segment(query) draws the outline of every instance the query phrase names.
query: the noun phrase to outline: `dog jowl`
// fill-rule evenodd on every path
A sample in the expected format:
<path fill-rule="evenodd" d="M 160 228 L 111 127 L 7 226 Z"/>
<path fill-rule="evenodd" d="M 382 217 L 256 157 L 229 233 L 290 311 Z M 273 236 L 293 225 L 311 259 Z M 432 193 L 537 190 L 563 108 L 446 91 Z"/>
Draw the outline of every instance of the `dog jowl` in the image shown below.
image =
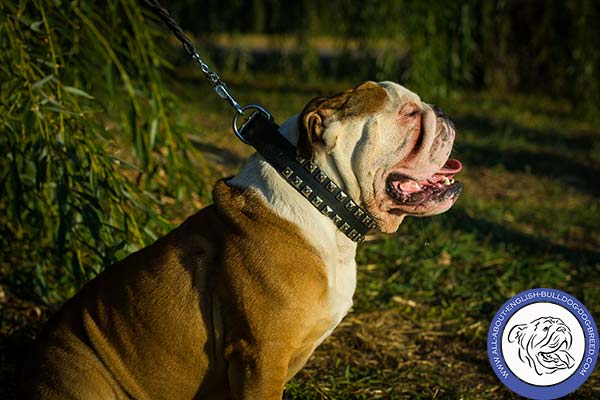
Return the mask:
<path fill-rule="evenodd" d="M 380 231 L 395 232 L 406 215 L 424 216 L 438 214 L 450 208 L 461 191 L 461 184 L 453 180 L 462 167 L 461 162 L 449 158 L 455 135 L 454 125 L 438 107 L 422 102 L 418 96 L 401 86 L 391 82 L 382 82 L 378 84 L 368 82 L 329 99 L 318 98 L 308 104 L 299 120 L 301 134 L 299 146 L 301 150 L 309 147 L 318 164 L 333 172 L 337 172 L 337 178 L 344 182 L 354 198 L 361 198 L 370 213 L 378 219 Z"/>
<path fill-rule="evenodd" d="M 356 285 L 356 244 L 340 231 L 329 217 L 324 216 L 259 155 L 253 155 L 235 178 L 216 182 L 212 203 L 155 243 L 113 265 L 87 284 L 52 317 L 39 337 L 22 377 L 21 397 L 40 399 L 160 399 L 281 399 L 285 383 L 302 367 L 317 346 L 329 335 L 349 310 Z M 461 169 L 460 161 L 449 158 L 456 133 L 450 120 L 438 109 L 421 101 L 418 95 L 393 82 L 367 82 L 333 97 L 313 99 L 301 113 L 284 123 L 279 131 L 374 218 L 381 232 L 394 232 L 406 216 L 424 216 L 442 213 L 454 204 L 462 187 L 453 178 Z"/>

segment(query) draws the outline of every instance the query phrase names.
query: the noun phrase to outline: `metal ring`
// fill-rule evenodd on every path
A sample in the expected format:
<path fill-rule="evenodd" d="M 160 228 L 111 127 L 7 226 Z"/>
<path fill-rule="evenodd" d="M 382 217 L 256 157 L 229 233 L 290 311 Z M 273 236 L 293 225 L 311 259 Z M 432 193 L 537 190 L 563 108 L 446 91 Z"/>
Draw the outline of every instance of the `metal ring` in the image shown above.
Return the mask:
<path fill-rule="evenodd" d="M 246 110 L 251 110 L 253 109 L 261 112 L 269 119 L 271 119 L 271 115 L 266 109 L 259 105 L 255 104 L 251 104 L 241 107 L 239 110 L 233 117 L 232 126 L 234 133 L 243 143 L 250 144 L 244 137 L 241 133 L 238 128 L 238 118 L 243 115 Z"/>

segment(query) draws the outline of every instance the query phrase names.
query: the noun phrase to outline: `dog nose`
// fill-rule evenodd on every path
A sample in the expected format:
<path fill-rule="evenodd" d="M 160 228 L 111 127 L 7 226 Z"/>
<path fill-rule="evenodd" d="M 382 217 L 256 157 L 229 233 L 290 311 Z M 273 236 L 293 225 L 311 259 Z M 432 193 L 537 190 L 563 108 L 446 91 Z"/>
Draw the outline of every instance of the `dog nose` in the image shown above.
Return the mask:
<path fill-rule="evenodd" d="M 441 108 L 441 107 L 432 104 L 431 107 L 435 114 L 439 117 L 444 117 L 446 116 Z"/>
<path fill-rule="evenodd" d="M 446 116 L 441 107 L 440 107 L 436 105 L 432 104 L 430 105 L 436 116 L 436 117 L 441 118 L 447 123 L 449 127 L 453 130 L 455 129 L 455 126 L 452 120 L 451 120 Z"/>

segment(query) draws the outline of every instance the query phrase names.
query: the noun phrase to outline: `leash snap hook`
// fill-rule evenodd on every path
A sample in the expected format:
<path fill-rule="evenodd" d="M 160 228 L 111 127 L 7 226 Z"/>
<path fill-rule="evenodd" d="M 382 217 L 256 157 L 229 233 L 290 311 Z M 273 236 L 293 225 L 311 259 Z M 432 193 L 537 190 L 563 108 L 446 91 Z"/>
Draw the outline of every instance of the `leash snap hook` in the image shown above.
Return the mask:
<path fill-rule="evenodd" d="M 242 132 L 249 123 L 253 120 L 253 116 L 258 113 L 262 113 L 267 119 L 271 120 L 272 118 L 271 114 L 267 110 L 261 106 L 256 104 L 250 104 L 239 108 L 238 112 L 234 115 L 232 123 L 232 127 L 235 135 L 245 144 L 249 144 L 248 140 L 244 136 Z M 245 119 L 241 126 L 238 129 L 238 121 L 240 116 L 244 115 L 246 110 L 255 110 L 249 117 Z"/>
<path fill-rule="evenodd" d="M 239 104 L 233 97 L 229 91 L 226 84 L 221 81 L 214 86 L 214 90 L 217 95 L 228 102 L 236 111 L 237 114 L 243 114 L 243 109 Z"/>

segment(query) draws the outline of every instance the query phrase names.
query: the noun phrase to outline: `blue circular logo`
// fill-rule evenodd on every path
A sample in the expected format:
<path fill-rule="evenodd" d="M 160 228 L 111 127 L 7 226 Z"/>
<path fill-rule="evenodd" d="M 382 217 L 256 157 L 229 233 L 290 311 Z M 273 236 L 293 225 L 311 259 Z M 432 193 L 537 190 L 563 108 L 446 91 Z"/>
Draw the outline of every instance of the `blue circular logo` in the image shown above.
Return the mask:
<path fill-rule="evenodd" d="M 555 289 L 537 288 L 519 293 L 502 305 L 492 320 L 488 334 L 488 355 L 493 370 L 503 384 L 518 394 L 531 399 L 542 400 L 560 398 L 574 391 L 583 384 L 593 371 L 597 358 L 598 330 L 590 313 L 582 303 L 567 293 Z"/>

